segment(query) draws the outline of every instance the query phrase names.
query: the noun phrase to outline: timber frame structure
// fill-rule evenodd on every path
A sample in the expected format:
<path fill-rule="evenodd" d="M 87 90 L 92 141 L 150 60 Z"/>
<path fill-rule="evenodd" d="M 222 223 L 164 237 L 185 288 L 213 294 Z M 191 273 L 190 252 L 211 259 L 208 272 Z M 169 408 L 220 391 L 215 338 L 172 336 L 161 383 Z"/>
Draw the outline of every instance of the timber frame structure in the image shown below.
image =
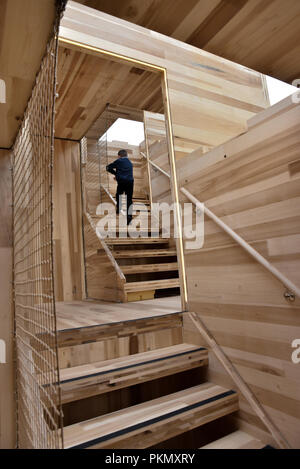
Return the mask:
<path fill-rule="evenodd" d="M 6 98 L 0 105 L 0 114 L 6 123 L 0 133 L 0 186 L 3 226 L 0 232 L 0 304 L 1 344 L 0 369 L 0 448 L 68 449 L 132 449 L 161 448 L 225 449 L 300 448 L 299 348 L 300 344 L 299 298 L 300 294 L 300 121 L 299 92 L 270 107 L 265 74 L 268 70 L 281 79 L 293 81 L 299 71 L 293 68 L 293 47 L 282 63 L 259 53 L 255 63 L 251 48 L 235 24 L 246 24 L 248 17 L 260 24 L 269 14 L 288 41 L 297 30 L 300 9 L 294 0 L 288 0 L 291 9 L 285 16 L 275 0 L 262 7 L 261 0 L 192 2 L 190 9 L 180 0 L 172 20 L 159 20 L 160 6 L 152 17 L 141 2 L 137 12 L 129 0 L 107 3 L 100 0 L 62 1 L 46 0 L 43 8 L 28 0 L 28 25 L 37 7 L 45 26 L 35 33 L 42 41 L 32 49 L 32 69 L 26 71 L 26 44 L 19 65 L 0 54 Z M 100 231 L 103 213 L 98 210 L 102 202 L 116 206 L 116 184 L 104 169 L 122 147 L 127 149 L 136 178 L 132 204 L 140 219 L 140 236 L 125 238 L 120 215 L 117 219 L 114 235 L 106 239 Z M 146 139 L 139 145 L 107 140 L 107 130 L 119 117 L 142 122 Z M 203 247 L 191 248 L 182 225 L 181 208 L 185 203 L 202 212 L 205 227 Z M 158 217 L 155 234 L 147 232 L 155 217 L 152 209 L 156 202 L 174 205 L 174 229 L 179 236 L 165 235 Z M 21 0 L 5 1 L 3 18 L 12 31 L 19 29 L 15 17 Z M 232 31 L 245 47 L 244 59 L 229 38 Z M 273 32 L 266 25 L 265 49 L 273 57 L 269 42 Z M 6 28 L 2 43 L 18 51 Z M 19 102 L 12 91 L 19 85 Z"/>

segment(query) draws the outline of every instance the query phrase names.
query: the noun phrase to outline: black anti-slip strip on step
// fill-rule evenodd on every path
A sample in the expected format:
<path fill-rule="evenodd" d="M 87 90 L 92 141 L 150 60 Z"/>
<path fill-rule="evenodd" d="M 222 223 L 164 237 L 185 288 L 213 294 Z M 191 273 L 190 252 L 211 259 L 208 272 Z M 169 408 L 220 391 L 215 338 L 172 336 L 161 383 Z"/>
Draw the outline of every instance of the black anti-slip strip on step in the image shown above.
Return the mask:
<path fill-rule="evenodd" d="M 67 449 L 84 449 L 93 446 L 97 444 L 114 438 L 134 431 L 168 419 L 173 417 L 184 413 L 194 409 L 199 408 L 205 405 L 216 401 L 234 394 L 237 392 L 230 390 L 210 398 L 194 404 L 188 406 L 182 409 L 180 409 L 146 421 L 109 434 L 103 436 L 80 444 Z"/>
<path fill-rule="evenodd" d="M 206 349 L 202 347 L 194 350 L 187 351 L 163 357 L 142 362 L 113 369 L 109 371 L 105 371 L 97 372 L 87 375 L 72 378 L 60 381 L 61 384 L 89 378 L 102 375 L 105 374 L 117 372 L 119 371 L 137 367 L 149 364 L 151 364 L 170 359 L 174 358 L 179 357 L 193 353 L 206 350 Z"/>

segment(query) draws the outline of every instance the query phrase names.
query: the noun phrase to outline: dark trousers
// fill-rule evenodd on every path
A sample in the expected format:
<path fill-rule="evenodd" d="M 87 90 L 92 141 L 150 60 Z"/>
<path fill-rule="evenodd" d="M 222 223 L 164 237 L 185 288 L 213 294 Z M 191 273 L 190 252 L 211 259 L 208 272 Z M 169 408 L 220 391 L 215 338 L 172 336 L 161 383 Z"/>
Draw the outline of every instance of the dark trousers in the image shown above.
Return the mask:
<path fill-rule="evenodd" d="M 134 185 L 134 181 L 119 180 L 118 182 L 116 196 L 117 206 L 116 210 L 118 215 L 119 214 L 120 208 L 120 196 L 124 193 L 127 197 L 127 223 L 129 223 L 132 219 L 132 215 L 130 210 L 129 210 L 132 204 L 133 189 Z"/>

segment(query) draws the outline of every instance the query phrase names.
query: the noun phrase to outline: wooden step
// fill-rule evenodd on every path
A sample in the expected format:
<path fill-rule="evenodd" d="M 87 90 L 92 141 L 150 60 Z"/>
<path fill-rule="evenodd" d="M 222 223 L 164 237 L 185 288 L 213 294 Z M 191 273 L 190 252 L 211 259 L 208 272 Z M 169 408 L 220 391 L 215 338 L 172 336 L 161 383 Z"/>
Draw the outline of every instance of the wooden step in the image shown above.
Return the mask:
<path fill-rule="evenodd" d="M 238 449 L 236 450 L 243 449 L 263 449 L 267 447 L 264 443 L 252 436 L 242 431 L 236 431 L 226 436 L 200 448 L 201 449 Z"/>
<path fill-rule="evenodd" d="M 168 279 L 154 280 L 135 282 L 129 282 L 125 283 L 124 288 L 126 292 L 130 292 L 145 291 L 151 290 L 164 289 L 175 288 L 180 286 L 180 282 L 178 277 L 173 279 Z"/>
<path fill-rule="evenodd" d="M 112 448 L 141 449 L 150 447 L 157 443 L 168 439 L 219 418 L 232 413 L 238 410 L 238 396 L 235 392 L 211 383 L 205 383 L 194 387 L 131 407 L 89 420 L 65 427 L 64 432 L 65 448 Z"/>
<path fill-rule="evenodd" d="M 62 402 L 65 403 L 85 398 L 148 381 L 202 366 L 207 365 L 208 361 L 208 354 L 206 349 L 198 346 L 187 344 L 180 344 L 168 347 L 109 360 L 63 369 L 60 372 Z"/>
<path fill-rule="evenodd" d="M 177 255 L 176 249 L 150 249 L 146 250 L 128 250 L 114 251 L 113 254 L 115 258 L 133 258 L 154 257 L 172 257 Z"/>
<path fill-rule="evenodd" d="M 176 262 L 171 262 L 173 263 L 150 264 L 131 265 L 125 266 L 120 266 L 121 269 L 124 274 L 130 274 L 143 273 L 156 272 L 177 271 L 178 269 L 178 263 Z"/>
<path fill-rule="evenodd" d="M 144 244 L 142 245 L 153 244 L 167 244 L 169 243 L 169 239 L 156 237 L 156 238 L 147 237 L 141 238 L 134 238 L 129 237 L 125 238 L 108 238 L 105 240 L 108 245 L 137 245 Z"/>

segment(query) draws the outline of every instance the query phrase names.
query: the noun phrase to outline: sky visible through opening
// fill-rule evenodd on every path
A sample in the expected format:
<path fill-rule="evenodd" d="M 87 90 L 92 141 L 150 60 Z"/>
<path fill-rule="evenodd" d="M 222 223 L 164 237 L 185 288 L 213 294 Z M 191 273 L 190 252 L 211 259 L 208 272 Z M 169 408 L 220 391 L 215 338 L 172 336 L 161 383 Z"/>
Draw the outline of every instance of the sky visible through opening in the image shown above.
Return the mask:
<path fill-rule="evenodd" d="M 139 145 L 144 139 L 144 127 L 142 122 L 140 122 L 119 118 L 115 122 L 107 131 L 107 141 L 117 141 L 126 142 L 131 145 Z M 266 77 L 270 101 L 270 105 L 273 105 L 297 91 L 297 88 L 293 86 L 281 81 L 268 76 Z"/>

